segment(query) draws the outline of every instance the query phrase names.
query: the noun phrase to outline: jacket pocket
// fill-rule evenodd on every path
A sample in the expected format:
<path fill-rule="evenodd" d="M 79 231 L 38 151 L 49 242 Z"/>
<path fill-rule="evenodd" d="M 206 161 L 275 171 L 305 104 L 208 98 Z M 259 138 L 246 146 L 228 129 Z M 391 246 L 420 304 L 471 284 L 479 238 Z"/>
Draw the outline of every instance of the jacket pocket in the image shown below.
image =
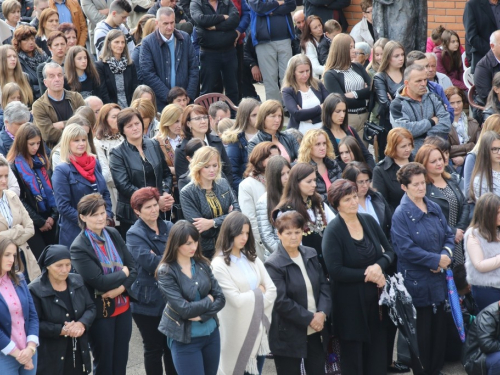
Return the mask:
<path fill-rule="evenodd" d="M 163 313 L 169 320 L 180 326 L 180 317 L 167 303 L 167 306 L 165 308 Z"/>
<path fill-rule="evenodd" d="M 140 304 L 147 305 L 154 305 L 158 300 L 162 298 L 159 290 L 156 285 L 144 285 L 137 281 L 132 284 L 132 292 L 136 295 L 138 300 Z"/>
<path fill-rule="evenodd" d="M 404 285 L 414 301 L 418 303 L 417 301 L 423 302 L 425 298 L 426 293 L 425 289 L 427 284 L 422 280 L 420 272 L 410 270 L 406 270 L 404 277 Z"/>

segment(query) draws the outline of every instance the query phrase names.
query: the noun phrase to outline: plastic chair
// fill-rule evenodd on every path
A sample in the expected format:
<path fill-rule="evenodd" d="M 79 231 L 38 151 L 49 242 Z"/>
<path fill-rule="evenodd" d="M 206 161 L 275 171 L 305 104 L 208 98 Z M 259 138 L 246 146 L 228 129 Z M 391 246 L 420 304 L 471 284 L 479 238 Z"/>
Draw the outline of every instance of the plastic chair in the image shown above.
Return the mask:
<path fill-rule="evenodd" d="M 483 110 L 485 109 L 485 107 L 480 105 L 475 102 L 476 88 L 474 84 L 469 90 L 468 95 L 468 97 L 469 105 L 476 109 Z"/>
<path fill-rule="evenodd" d="M 194 100 L 194 104 L 196 104 L 200 105 L 204 107 L 208 110 L 211 104 L 212 104 L 218 101 L 222 101 L 227 103 L 232 110 L 237 111 L 238 107 L 226 96 L 222 94 L 218 93 L 209 93 L 200 96 Z"/>
<path fill-rule="evenodd" d="M 470 90 L 474 85 L 474 76 L 472 72 L 471 74 L 471 66 L 464 71 L 463 78 L 464 83 L 467 87 Z"/>

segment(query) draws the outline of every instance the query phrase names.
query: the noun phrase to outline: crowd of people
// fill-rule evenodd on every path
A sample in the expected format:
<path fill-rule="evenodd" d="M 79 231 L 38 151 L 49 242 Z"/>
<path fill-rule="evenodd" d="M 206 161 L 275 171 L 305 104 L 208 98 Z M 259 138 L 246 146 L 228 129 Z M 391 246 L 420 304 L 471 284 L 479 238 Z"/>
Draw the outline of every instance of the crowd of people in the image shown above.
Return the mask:
<path fill-rule="evenodd" d="M 489 25 L 500 4 L 483 7 L 482 0 L 468 0 L 463 18 L 467 36 L 464 50 L 458 32 L 439 26 L 428 39 L 426 51 L 407 51 L 402 43 L 375 35 L 372 0 L 361 0 L 362 20 L 347 34 L 347 21 L 342 11 L 351 1 L 305 1 L 301 10 L 295 0 L 264 1 L 252 0 L 113 0 L 3 0 L 0 17 L 0 251 L 0 369 L 4 375 L 126 374 L 133 322 L 142 336 L 145 372 L 149 375 L 262 374 L 265 361 L 273 361 L 278 375 L 322 375 L 336 367 L 344 375 L 383 375 L 389 373 L 440 375 L 446 360 L 457 361 L 464 346 L 466 369 L 477 365 L 496 375 L 500 366 L 498 331 L 499 271 L 500 147 L 500 25 Z M 388 276 L 400 273 L 415 310 L 417 350 L 404 362 L 399 344 L 397 359 L 393 358 L 397 329 L 379 300 Z M 448 302 L 447 271 L 452 270 L 465 316 L 475 317 L 467 321 L 467 342 L 463 344 L 454 325 Z M 223 91 L 226 99 L 205 106 L 197 97 Z M 475 72 L 475 90 L 470 93 L 463 74 L 468 65 Z M 368 120 L 382 129 L 374 140 L 366 128 Z M 265 101 L 256 93 L 254 82 L 264 83 Z"/>

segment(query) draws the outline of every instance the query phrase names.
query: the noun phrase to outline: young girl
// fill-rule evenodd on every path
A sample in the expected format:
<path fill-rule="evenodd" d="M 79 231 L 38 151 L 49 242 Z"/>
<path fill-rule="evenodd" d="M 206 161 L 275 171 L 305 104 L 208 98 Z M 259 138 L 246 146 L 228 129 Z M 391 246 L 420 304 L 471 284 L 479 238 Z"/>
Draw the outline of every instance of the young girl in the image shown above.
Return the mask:
<path fill-rule="evenodd" d="M 67 82 L 65 86 L 69 90 L 79 92 L 84 99 L 90 96 L 99 94 L 99 90 L 100 80 L 99 75 L 94 65 L 93 59 L 85 48 L 80 46 L 73 46 L 67 53 L 64 66 L 65 75 Z"/>
<path fill-rule="evenodd" d="M 344 137 L 339 143 L 338 149 L 339 151 L 339 156 L 343 163 L 347 164 L 353 161 L 365 162 L 362 152 L 356 140 L 352 137 Z"/>

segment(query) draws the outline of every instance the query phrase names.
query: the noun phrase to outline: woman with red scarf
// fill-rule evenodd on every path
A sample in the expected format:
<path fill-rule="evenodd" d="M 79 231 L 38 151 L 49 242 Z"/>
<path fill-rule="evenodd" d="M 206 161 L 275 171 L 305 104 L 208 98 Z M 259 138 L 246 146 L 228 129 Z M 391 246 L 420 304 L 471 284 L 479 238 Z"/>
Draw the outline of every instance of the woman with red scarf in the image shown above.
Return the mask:
<path fill-rule="evenodd" d="M 100 193 L 106 202 L 106 210 L 109 223 L 113 217 L 110 195 L 99 163 L 95 155 L 91 155 L 87 134 L 82 126 L 73 124 L 66 127 L 62 134 L 60 142 L 60 155 L 61 163 L 55 169 L 52 178 L 54 193 L 58 210 L 60 215 L 59 226 L 60 226 L 59 243 L 69 247 L 80 232 L 81 230 L 78 225 L 78 219 L 77 206 L 81 198 L 87 194 L 96 193 Z"/>
<path fill-rule="evenodd" d="M 37 260 L 45 247 L 57 243 L 56 233 L 58 213 L 51 181 L 48 174 L 50 163 L 46 153 L 46 147 L 43 143 L 41 133 L 38 127 L 30 123 L 26 123 L 19 128 L 7 158 L 18 181 L 21 191 L 20 198 L 34 224 L 36 234 L 27 241 Z"/>

